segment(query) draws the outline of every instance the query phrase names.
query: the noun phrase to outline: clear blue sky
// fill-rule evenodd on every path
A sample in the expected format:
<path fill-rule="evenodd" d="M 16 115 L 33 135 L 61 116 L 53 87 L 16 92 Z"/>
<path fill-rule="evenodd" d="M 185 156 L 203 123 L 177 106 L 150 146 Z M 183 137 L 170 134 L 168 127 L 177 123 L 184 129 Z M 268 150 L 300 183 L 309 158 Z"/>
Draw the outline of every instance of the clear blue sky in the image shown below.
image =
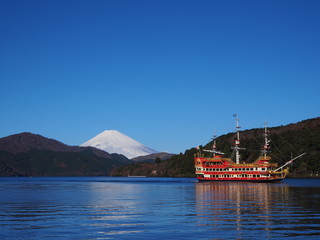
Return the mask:
<path fill-rule="evenodd" d="M 1 0 L 0 5 L 0 99 L 0 137 L 27 131 L 56 139 L 70 145 L 79 145 L 105 130 L 115 129 L 158 151 L 181 152 L 209 141 L 215 128 L 219 136 L 234 130 L 233 113 L 239 113 L 242 129 L 262 127 L 265 117 L 271 126 L 284 125 L 320 116 L 320 0 L 267 0 L 263 1 L 199 0 L 127 0 L 87 0 L 37 0 Z"/>

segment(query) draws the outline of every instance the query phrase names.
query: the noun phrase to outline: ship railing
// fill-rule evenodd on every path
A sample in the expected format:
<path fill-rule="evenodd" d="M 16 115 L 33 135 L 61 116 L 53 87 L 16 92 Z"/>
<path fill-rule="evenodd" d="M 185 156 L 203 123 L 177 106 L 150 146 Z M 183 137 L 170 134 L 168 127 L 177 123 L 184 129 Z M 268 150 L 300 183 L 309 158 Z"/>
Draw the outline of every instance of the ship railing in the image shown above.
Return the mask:
<path fill-rule="evenodd" d="M 271 160 L 271 156 L 261 156 L 256 160 L 266 160 L 270 161 Z"/>
<path fill-rule="evenodd" d="M 263 160 L 270 161 L 271 161 L 271 156 L 260 156 L 259 158 L 254 161 L 254 163 L 256 163 Z"/>
<path fill-rule="evenodd" d="M 275 168 L 279 165 L 277 163 L 274 163 L 270 164 L 264 164 L 266 165 L 260 164 L 237 164 L 236 166 L 232 165 L 224 165 L 225 169 L 226 168 L 262 168 L 260 167 L 267 168 Z M 206 162 L 201 164 L 195 164 L 199 166 L 201 166 L 202 165 L 209 168 L 221 168 L 222 165 L 223 167 L 223 164 L 210 164 L 210 162 Z M 234 164 L 236 163 L 231 163 Z"/>
<path fill-rule="evenodd" d="M 235 164 L 235 162 L 233 162 L 231 158 L 205 158 L 207 163 L 214 162 L 221 162 L 225 161 L 231 164 Z"/>
<path fill-rule="evenodd" d="M 236 168 L 249 167 L 269 167 L 267 168 L 272 167 L 276 167 L 279 165 L 276 163 L 263 164 L 247 163 L 242 163 L 244 164 L 239 164 L 235 165 L 238 167 Z"/>
<path fill-rule="evenodd" d="M 271 174 L 283 174 L 283 173 L 287 174 L 290 172 L 286 169 L 284 169 L 280 171 L 270 171 Z"/>

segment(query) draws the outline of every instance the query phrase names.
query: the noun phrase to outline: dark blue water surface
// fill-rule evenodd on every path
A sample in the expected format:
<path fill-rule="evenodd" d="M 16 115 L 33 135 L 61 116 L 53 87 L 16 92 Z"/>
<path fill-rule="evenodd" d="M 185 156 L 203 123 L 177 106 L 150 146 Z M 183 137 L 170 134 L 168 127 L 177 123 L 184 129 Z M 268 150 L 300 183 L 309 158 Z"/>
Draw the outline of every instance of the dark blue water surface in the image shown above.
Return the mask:
<path fill-rule="evenodd" d="M 234 182 L 226 183 L 198 183 L 195 179 L 185 178 L 122 178 L 100 177 L 54 177 L 52 178 L 0 178 L 0 239 L 131 239 L 193 239 L 320 239 L 320 179 L 287 179 L 281 183 L 238 183 Z"/>

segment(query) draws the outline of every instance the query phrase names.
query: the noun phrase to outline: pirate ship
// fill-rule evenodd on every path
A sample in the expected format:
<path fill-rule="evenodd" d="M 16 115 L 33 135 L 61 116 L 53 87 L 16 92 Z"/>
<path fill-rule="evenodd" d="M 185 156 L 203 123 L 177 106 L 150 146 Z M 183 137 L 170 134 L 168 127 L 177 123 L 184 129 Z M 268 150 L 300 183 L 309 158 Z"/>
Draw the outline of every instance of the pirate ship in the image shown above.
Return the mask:
<path fill-rule="evenodd" d="M 304 155 L 305 153 L 291 159 L 283 165 L 279 167 L 277 163 L 271 163 L 271 158 L 268 154 L 270 147 L 266 122 L 264 128 L 264 143 L 262 148 L 260 157 L 252 163 L 240 162 L 240 151 L 246 149 L 241 147 L 240 146 L 240 129 L 238 115 L 234 115 L 236 122 L 236 138 L 234 142 L 234 146 L 232 148 L 235 154 L 235 163 L 231 158 L 223 157 L 224 153 L 217 150 L 215 136 L 213 138 L 213 144 L 212 149 L 207 150 L 203 148 L 203 151 L 209 153 L 210 157 L 205 157 L 198 146 L 198 152 L 194 159 L 196 177 L 200 181 L 241 181 L 264 182 L 282 181 L 290 171 L 285 167 L 291 163 L 296 159 Z"/>

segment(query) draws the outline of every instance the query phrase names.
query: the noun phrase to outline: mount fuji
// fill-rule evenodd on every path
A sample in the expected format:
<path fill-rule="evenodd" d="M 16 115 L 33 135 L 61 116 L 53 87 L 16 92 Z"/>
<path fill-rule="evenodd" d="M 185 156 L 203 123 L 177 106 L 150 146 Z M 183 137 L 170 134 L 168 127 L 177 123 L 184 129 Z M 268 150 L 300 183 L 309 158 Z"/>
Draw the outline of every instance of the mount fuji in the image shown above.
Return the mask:
<path fill-rule="evenodd" d="M 94 147 L 109 153 L 114 153 L 121 154 L 125 156 L 130 159 L 140 156 L 144 156 L 158 152 L 142 144 L 120 132 L 116 130 L 107 130 L 94 137 L 88 141 L 79 146 L 89 146 Z"/>

